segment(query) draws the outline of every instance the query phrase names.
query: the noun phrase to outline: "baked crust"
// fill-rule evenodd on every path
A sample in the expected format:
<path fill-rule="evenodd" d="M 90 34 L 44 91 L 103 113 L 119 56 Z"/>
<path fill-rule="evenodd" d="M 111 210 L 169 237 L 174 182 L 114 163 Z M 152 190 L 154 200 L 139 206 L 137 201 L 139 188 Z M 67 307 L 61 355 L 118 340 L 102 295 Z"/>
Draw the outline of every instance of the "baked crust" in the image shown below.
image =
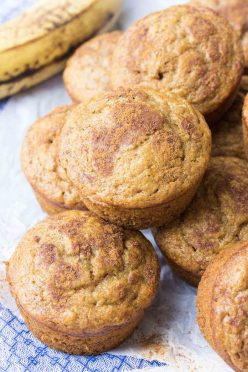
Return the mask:
<path fill-rule="evenodd" d="M 211 146 L 211 135 L 208 127 L 202 115 L 190 105 L 187 101 L 169 93 L 162 95 L 158 92 L 148 88 L 126 89 L 120 89 L 97 96 L 85 105 L 81 104 L 74 108 L 68 116 L 67 121 L 61 132 L 59 143 L 59 157 L 61 165 L 70 180 L 80 192 L 87 207 L 99 216 L 119 225 L 137 229 L 160 225 L 173 219 L 183 211 L 192 198 L 208 165 Z"/>
<path fill-rule="evenodd" d="M 47 213 L 52 214 L 69 209 L 87 209 L 84 204 L 79 194 L 67 178 L 57 160 L 57 138 L 65 122 L 66 118 L 71 106 L 63 106 L 57 108 L 47 115 L 37 120 L 28 131 L 23 143 L 21 155 L 21 162 L 23 171 L 32 187 L 41 206 Z"/>
<path fill-rule="evenodd" d="M 160 91 L 164 89 L 169 90 L 186 99 L 204 114 L 208 122 L 216 121 L 231 105 L 236 94 L 242 75 L 244 63 L 242 49 L 236 33 L 226 20 L 207 8 L 196 8 L 184 5 L 167 8 L 166 10 L 151 14 L 135 23 L 121 36 L 114 53 L 112 72 L 111 76 L 113 87 L 138 85 L 149 86 Z"/>
<path fill-rule="evenodd" d="M 212 129 L 212 156 L 233 156 L 238 157 L 242 159 L 246 159 L 244 147 L 243 135 L 242 124 L 242 112 L 244 101 L 244 95 L 240 92 L 239 92 L 233 104 L 229 110 L 225 114 L 221 119 Z"/>
<path fill-rule="evenodd" d="M 116 346 L 130 335 L 141 319 L 145 310 L 151 303 L 155 295 L 159 281 L 159 265 L 157 256 L 150 242 L 139 232 L 125 230 L 102 220 L 85 211 L 68 211 L 46 219 L 28 231 L 16 249 L 7 267 L 7 279 L 13 296 L 24 318 L 31 330 L 37 337 L 50 346 L 69 353 L 84 354 L 100 353 Z"/>
<path fill-rule="evenodd" d="M 215 258 L 206 270 L 199 285 L 197 298 L 198 316 L 198 323 L 200 328 L 207 340 L 216 352 L 236 371 L 242 372 L 248 370 L 248 340 L 247 336 L 248 328 L 247 322 L 248 316 L 247 300 L 248 282 L 248 244 L 246 240 L 229 246 Z"/>
<path fill-rule="evenodd" d="M 248 67 L 248 26 L 247 22 L 248 16 L 248 5 L 247 1 L 241 0 L 194 0 L 189 3 L 193 6 L 205 6 L 210 8 L 214 10 L 219 14 L 227 19 L 232 25 L 240 38 L 243 49 L 245 60 L 245 67 Z"/>
<path fill-rule="evenodd" d="M 248 164 L 245 160 L 233 157 L 215 157 L 211 159 L 208 169 L 200 186 L 192 202 L 186 211 L 177 219 L 170 224 L 154 230 L 154 237 L 159 247 L 176 273 L 189 283 L 195 285 L 199 283 L 201 277 L 209 264 L 214 258 L 220 252 L 229 244 L 244 240 L 248 238 Z"/>
<path fill-rule="evenodd" d="M 68 61 L 63 76 L 65 87 L 68 93 L 74 102 L 81 102 L 91 98 L 95 95 L 111 89 L 110 78 L 110 74 L 113 51 L 122 33 L 121 31 L 116 31 L 104 34 L 94 38 L 80 46 Z"/>
<path fill-rule="evenodd" d="M 242 115 L 243 133 L 244 143 L 244 147 L 247 158 L 248 156 L 248 93 L 245 98 L 244 103 Z"/>

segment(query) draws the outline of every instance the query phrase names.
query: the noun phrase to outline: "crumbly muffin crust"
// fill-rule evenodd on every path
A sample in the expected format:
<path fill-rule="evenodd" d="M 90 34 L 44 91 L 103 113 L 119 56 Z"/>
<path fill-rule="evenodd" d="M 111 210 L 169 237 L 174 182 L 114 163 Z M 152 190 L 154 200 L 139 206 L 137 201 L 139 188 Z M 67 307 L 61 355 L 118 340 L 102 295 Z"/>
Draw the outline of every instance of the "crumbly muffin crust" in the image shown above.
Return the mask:
<path fill-rule="evenodd" d="M 229 110 L 225 114 L 222 118 L 212 129 L 212 156 L 233 156 L 245 159 L 246 157 L 244 149 L 243 133 L 242 126 L 242 112 L 244 101 L 244 96 L 240 91 L 233 104 Z"/>
<path fill-rule="evenodd" d="M 238 34 L 241 40 L 242 45 L 245 58 L 245 67 L 248 67 L 248 26 L 247 22 L 248 16 L 248 5 L 247 1 L 243 0 L 194 0 L 189 3 L 193 6 L 205 6 L 210 8 L 218 12 L 222 16 L 226 18 L 232 25 Z"/>
<path fill-rule="evenodd" d="M 106 93 L 93 99 L 85 105 L 81 104 L 71 111 L 66 123 L 61 132 L 59 146 L 59 155 L 61 164 L 72 183 L 77 187 L 87 207 L 103 217 L 115 223 L 134 228 L 144 228 L 149 226 L 158 225 L 173 218 L 184 209 L 191 199 L 207 167 L 211 145 L 211 134 L 203 116 L 184 100 L 169 93 L 163 95 L 151 89 L 121 89 Z"/>
<path fill-rule="evenodd" d="M 112 81 L 113 87 L 138 85 L 149 86 L 159 90 L 165 89 L 177 94 L 186 99 L 205 115 L 208 121 L 214 121 L 226 111 L 234 99 L 243 72 L 243 53 L 238 37 L 227 21 L 208 8 L 196 8 L 185 5 L 180 5 L 149 15 L 135 23 L 126 31 L 120 39 L 113 56 Z"/>
<path fill-rule="evenodd" d="M 247 94 L 244 101 L 242 116 L 243 129 L 244 147 L 245 153 L 248 158 L 248 94 Z"/>
<path fill-rule="evenodd" d="M 13 295 L 19 308 L 36 336 L 51 346 L 67 352 L 89 354 L 102 351 L 115 346 L 130 334 L 142 317 L 145 309 L 149 306 L 155 294 L 159 281 L 159 266 L 156 254 L 150 242 L 139 232 L 129 231 L 108 223 L 85 211 L 68 211 L 46 219 L 27 232 L 11 258 L 7 270 L 7 278 Z"/>
<path fill-rule="evenodd" d="M 198 290 L 197 302 L 198 310 L 198 323 L 204 335 L 210 344 L 231 367 L 236 371 L 242 372 L 248 370 L 248 325 L 247 321 L 248 317 L 248 303 L 247 299 L 248 287 L 248 246 L 247 241 L 237 243 L 228 247 L 220 254 L 215 259 L 208 267 L 201 280 Z"/>
<path fill-rule="evenodd" d="M 65 87 L 67 89 L 68 93 L 74 102 L 80 102 L 91 98 L 97 94 L 111 89 L 110 78 L 110 73 L 113 51 L 122 33 L 121 31 L 115 31 L 113 32 L 104 34 L 96 37 L 85 43 L 77 49 L 73 55 L 68 61 L 63 75 Z"/>
<path fill-rule="evenodd" d="M 51 214 L 68 209 L 86 209 L 86 208 L 79 194 L 67 178 L 66 175 L 57 160 L 57 138 L 65 122 L 69 110 L 71 106 L 62 106 L 54 110 L 49 114 L 44 117 L 37 120 L 30 128 L 26 136 L 22 147 L 21 158 L 22 167 L 23 171 L 35 192 L 36 196 L 42 207 L 45 211 Z"/>
<path fill-rule="evenodd" d="M 207 171 L 194 199 L 188 208 L 179 218 L 168 225 L 157 229 L 154 233 L 155 239 L 159 247 L 176 273 L 191 284 L 196 285 L 198 284 L 203 273 L 209 264 L 219 252 L 225 249 L 226 245 L 237 241 L 241 241 L 248 238 L 248 164 L 245 160 L 233 157 L 214 157 L 211 160 Z"/>

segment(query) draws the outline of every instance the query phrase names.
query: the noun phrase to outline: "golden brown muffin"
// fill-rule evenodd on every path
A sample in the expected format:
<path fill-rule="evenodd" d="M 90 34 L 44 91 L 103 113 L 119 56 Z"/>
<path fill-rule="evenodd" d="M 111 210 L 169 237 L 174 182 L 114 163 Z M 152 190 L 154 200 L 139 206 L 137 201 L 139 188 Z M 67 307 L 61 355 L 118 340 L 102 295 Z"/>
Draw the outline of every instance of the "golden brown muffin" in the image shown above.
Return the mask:
<path fill-rule="evenodd" d="M 22 315 L 28 326 L 37 338 L 51 347 L 71 354 L 96 354 L 114 348 L 130 335 L 143 317 L 144 311 L 151 303 L 155 295 L 159 281 L 159 265 L 157 256 L 150 242 L 139 232 L 129 231 L 108 223 L 86 211 L 68 211 L 46 219 L 27 232 L 11 258 L 7 268 L 7 279 L 13 296 Z"/>
<path fill-rule="evenodd" d="M 232 25 L 238 34 L 241 40 L 242 45 L 245 58 L 245 67 L 248 67 L 248 21 L 247 23 L 248 17 L 248 4 L 247 0 L 194 0 L 189 3 L 193 6 L 205 6 L 215 10 L 222 16 L 226 18 Z"/>
<path fill-rule="evenodd" d="M 229 110 L 225 114 L 222 118 L 212 129 L 212 156 L 233 156 L 245 159 L 246 158 L 244 148 L 243 136 L 242 123 L 242 112 L 244 101 L 244 95 L 240 92 L 237 96 L 233 104 Z"/>
<path fill-rule="evenodd" d="M 210 164 L 202 183 L 198 190 L 196 195 L 189 207 L 180 217 L 167 226 L 161 227 L 154 231 L 154 236 L 157 243 L 162 252 L 176 273 L 186 281 L 194 285 L 198 284 L 203 273 L 215 256 L 225 248 L 227 244 L 242 240 L 248 239 L 248 164 L 245 160 L 233 157 L 215 157 L 211 159 Z"/>
<path fill-rule="evenodd" d="M 172 220 L 182 212 L 191 200 L 198 186 L 207 167 L 211 146 L 211 135 L 208 127 L 202 115 L 185 100 L 171 94 L 162 95 L 158 92 L 151 89 L 121 89 L 100 95 L 84 105 L 83 103 L 72 110 L 61 132 L 59 144 L 59 155 L 61 164 L 72 183 L 76 186 L 83 198 L 85 205 L 96 214 L 105 219 L 122 226 L 138 229 L 157 226 Z"/>
<path fill-rule="evenodd" d="M 29 130 L 25 138 L 22 148 L 21 157 L 22 169 L 31 185 L 41 206 L 47 213 L 52 214 L 57 213 L 66 209 L 87 209 L 78 193 L 67 178 L 62 168 L 57 161 L 57 137 L 63 126 L 68 112 L 71 106 L 63 106 L 54 110 L 49 114 L 35 122 Z"/>
<path fill-rule="evenodd" d="M 154 13 L 138 21 L 127 30 L 120 39 L 113 56 L 112 81 L 113 87 L 139 85 L 150 86 L 161 91 L 165 89 L 177 94 L 186 99 L 205 115 L 208 122 L 216 121 L 230 106 L 236 94 L 241 78 L 243 70 L 243 53 L 238 37 L 227 21 L 208 8 L 196 8 L 182 5 L 172 7 L 160 12 Z"/>
<path fill-rule="evenodd" d="M 110 73 L 113 51 L 119 38 L 122 33 L 118 30 L 113 32 L 104 34 L 96 37 L 79 47 L 73 55 L 68 61 L 63 77 L 64 79 L 65 87 L 73 101 L 78 102 L 84 101 L 91 98 L 97 94 L 110 89 Z"/>
<path fill-rule="evenodd" d="M 198 313 L 198 321 L 200 328 L 207 340 L 213 348 L 235 371 L 242 372 L 248 371 L 248 296 L 248 241 L 237 243 L 228 247 L 220 254 L 215 259 L 208 267 L 203 276 L 199 286 L 197 299 Z"/>
<path fill-rule="evenodd" d="M 242 117 L 243 119 L 243 128 L 244 146 L 245 151 L 247 158 L 248 156 L 248 93 L 245 98 L 243 109 Z"/>

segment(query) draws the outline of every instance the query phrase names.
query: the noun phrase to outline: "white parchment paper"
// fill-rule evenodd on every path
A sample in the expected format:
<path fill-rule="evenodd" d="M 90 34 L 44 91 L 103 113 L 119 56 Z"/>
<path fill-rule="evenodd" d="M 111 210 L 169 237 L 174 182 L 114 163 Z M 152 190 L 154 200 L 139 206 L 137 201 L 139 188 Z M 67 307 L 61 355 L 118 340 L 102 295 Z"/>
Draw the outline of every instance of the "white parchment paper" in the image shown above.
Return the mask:
<path fill-rule="evenodd" d="M 26 92 L 11 98 L 0 113 L 0 301 L 20 317 L 18 311 L 9 293 L 5 280 L 5 266 L 4 261 L 8 260 L 16 245 L 27 229 L 46 216 L 39 206 L 29 185 L 21 172 L 19 158 L 21 144 L 28 127 L 39 117 L 47 113 L 56 106 L 70 101 L 63 87 L 61 76 L 56 76 L 48 81 Z M 169 363 L 170 367 L 166 367 L 166 371 L 210 371 L 223 372 L 231 370 L 209 347 L 202 336 L 196 323 L 196 290 L 183 282 L 171 273 L 169 268 L 161 257 L 161 282 L 160 289 L 155 302 L 146 315 L 141 325 L 134 335 L 113 353 L 138 356 L 148 359 L 158 359 Z M 153 11 L 184 2 L 172 0 L 125 0 L 119 25 L 123 30 L 135 20 Z M 155 245 L 150 232 L 146 231 L 146 235 Z M 155 370 L 165 370 L 164 366 Z"/>

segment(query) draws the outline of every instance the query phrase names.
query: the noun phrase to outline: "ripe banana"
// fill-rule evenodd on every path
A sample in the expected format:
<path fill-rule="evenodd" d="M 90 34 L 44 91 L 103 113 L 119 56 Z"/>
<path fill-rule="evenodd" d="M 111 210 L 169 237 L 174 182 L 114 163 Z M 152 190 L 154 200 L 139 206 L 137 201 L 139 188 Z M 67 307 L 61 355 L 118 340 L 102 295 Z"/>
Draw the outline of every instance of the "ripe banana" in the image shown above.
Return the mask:
<path fill-rule="evenodd" d="M 28 88 L 48 78 L 62 70 L 68 57 L 78 45 L 95 35 L 106 31 L 113 25 L 119 14 L 122 0 L 41 0 L 29 10 L 12 20 L 0 26 L 0 98 L 6 97 Z"/>

